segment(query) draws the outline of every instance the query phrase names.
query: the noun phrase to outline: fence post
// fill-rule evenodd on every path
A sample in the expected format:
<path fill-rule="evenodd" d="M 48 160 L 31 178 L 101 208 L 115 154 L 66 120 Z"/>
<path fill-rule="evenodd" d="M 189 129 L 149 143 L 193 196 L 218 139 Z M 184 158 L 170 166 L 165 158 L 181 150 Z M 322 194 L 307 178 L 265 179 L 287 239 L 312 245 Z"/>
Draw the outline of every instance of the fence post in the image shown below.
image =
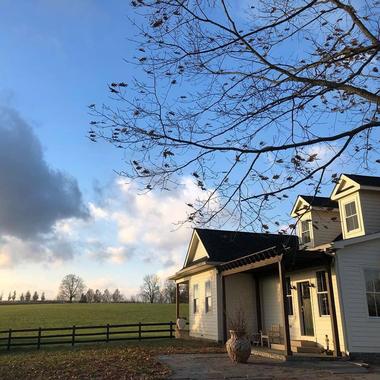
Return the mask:
<path fill-rule="evenodd" d="M 74 346 L 75 342 L 75 335 L 76 327 L 77 326 L 73 325 L 72 334 L 72 346 Z"/>
<path fill-rule="evenodd" d="M 109 329 L 110 327 L 108 323 L 106 326 L 106 341 L 108 344 L 109 340 L 109 334 L 110 336 L 109 332 L 110 333 Z"/>
<path fill-rule="evenodd" d="M 12 329 L 9 329 L 8 336 L 7 350 L 10 350 L 11 344 L 12 333 Z"/>
<path fill-rule="evenodd" d="M 139 337 L 138 335 L 139 341 L 141 341 L 142 335 L 141 321 L 140 323 L 139 321 L 139 332 L 138 330 Z"/>
<path fill-rule="evenodd" d="M 173 338 L 173 323 L 174 322 L 170 321 L 170 338 Z"/>
<path fill-rule="evenodd" d="M 39 327 L 38 332 L 37 348 L 38 349 L 40 349 L 41 339 L 41 327 Z"/>

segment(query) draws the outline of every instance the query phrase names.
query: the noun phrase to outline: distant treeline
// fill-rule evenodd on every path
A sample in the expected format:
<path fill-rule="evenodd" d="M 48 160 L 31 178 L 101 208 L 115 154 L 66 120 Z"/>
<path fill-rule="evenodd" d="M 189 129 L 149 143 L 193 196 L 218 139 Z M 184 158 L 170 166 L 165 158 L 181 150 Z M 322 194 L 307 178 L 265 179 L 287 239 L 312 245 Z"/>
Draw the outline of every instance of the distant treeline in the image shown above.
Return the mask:
<path fill-rule="evenodd" d="M 15 302 L 24 303 L 28 303 L 32 302 L 37 303 L 38 301 L 42 302 L 46 302 L 45 294 L 43 291 L 40 296 L 37 291 L 35 291 L 32 296 L 32 294 L 29 290 L 24 293 L 21 293 L 17 298 L 17 292 L 14 290 L 13 292 L 9 292 L 7 299 L 4 299 L 4 296 L 2 292 L 0 295 L 0 302 L 14 303 Z"/>

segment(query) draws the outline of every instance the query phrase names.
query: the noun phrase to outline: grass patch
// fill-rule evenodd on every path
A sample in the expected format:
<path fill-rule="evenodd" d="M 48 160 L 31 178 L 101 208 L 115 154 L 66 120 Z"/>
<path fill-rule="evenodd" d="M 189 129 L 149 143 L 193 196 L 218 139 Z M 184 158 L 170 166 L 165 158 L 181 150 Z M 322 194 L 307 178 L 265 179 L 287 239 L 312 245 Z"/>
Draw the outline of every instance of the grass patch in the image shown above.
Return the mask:
<path fill-rule="evenodd" d="M 50 327 L 63 327 L 75 325 L 79 326 L 92 325 L 119 324 L 125 324 L 143 322 L 164 322 L 175 321 L 175 304 L 122 304 L 42 304 L 20 305 L 0 305 L 0 330 L 8 329 Z M 188 316 L 188 304 L 181 304 L 181 315 Z"/>
<path fill-rule="evenodd" d="M 7 353 L 0 353 L 0 379 L 4 380 L 25 379 L 107 379 L 111 380 L 122 379 L 165 379 L 171 374 L 170 369 L 158 361 L 157 356 L 160 355 L 177 353 L 224 352 L 224 347 L 215 343 L 192 340 L 170 340 L 147 341 L 139 343 L 107 344 L 77 347 L 64 347 L 44 348 L 40 351 L 32 350 L 17 350 Z"/>

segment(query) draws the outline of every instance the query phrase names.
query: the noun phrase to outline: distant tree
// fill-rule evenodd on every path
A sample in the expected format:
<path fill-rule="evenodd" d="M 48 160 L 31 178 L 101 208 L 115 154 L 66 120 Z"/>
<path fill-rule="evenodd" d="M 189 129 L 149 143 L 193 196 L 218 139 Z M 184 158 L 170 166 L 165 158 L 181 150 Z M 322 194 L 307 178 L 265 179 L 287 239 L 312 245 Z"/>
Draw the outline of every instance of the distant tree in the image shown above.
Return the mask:
<path fill-rule="evenodd" d="M 170 280 L 166 280 L 164 284 L 164 286 L 162 290 L 163 301 L 166 303 L 175 303 L 176 301 L 176 285 L 174 281 Z"/>
<path fill-rule="evenodd" d="M 134 295 L 131 295 L 128 300 L 127 302 L 132 303 L 138 303 L 138 297 Z"/>
<path fill-rule="evenodd" d="M 151 275 L 146 275 L 143 279 L 143 283 L 140 289 L 140 295 L 143 301 L 151 303 L 155 303 L 159 300 L 160 294 L 159 280 L 158 276 L 154 274 L 149 274 Z"/>
<path fill-rule="evenodd" d="M 39 298 L 39 296 L 37 292 L 38 291 L 35 291 L 32 298 L 34 302 L 37 302 Z"/>
<path fill-rule="evenodd" d="M 60 285 L 59 289 L 59 293 L 58 297 L 63 300 L 67 300 L 67 301 L 71 302 L 76 299 L 78 299 L 85 289 L 85 285 L 83 279 L 78 276 L 74 274 L 67 274 L 63 279 Z"/>
<path fill-rule="evenodd" d="M 0 296 L 0 303 L 2 301 L 3 297 L 3 293 L 1 293 Z"/>
<path fill-rule="evenodd" d="M 94 302 L 94 298 L 95 294 L 93 289 L 89 288 L 87 291 L 86 296 L 88 304 L 89 303 L 90 303 Z"/>
<path fill-rule="evenodd" d="M 106 303 L 110 303 L 112 299 L 111 293 L 110 293 L 108 289 L 105 289 L 102 296 L 102 301 Z"/>
<path fill-rule="evenodd" d="M 112 301 L 115 302 L 121 302 L 123 299 L 123 297 L 119 290 L 120 289 L 115 289 L 114 293 L 112 295 Z"/>
<path fill-rule="evenodd" d="M 31 294 L 29 290 L 28 290 L 25 295 L 25 300 L 26 302 L 30 302 L 31 298 Z"/>
<path fill-rule="evenodd" d="M 82 293 L 79 301 L 81 303 L 87 303 L 87 297 L 85 293 Z"/>
<path fill-rule="evenodd" d="M 15 289 L 12 295 L 12 301 L 15 301 L 16 299 L 16 292 Z"/>
<path fill-rule="evenodd" d="M 23 293 L 21 293 L 20 298 L 20 302 L 24 302 L 25 301 L 25 297 Z"/>
<path fill-rule="evenodd" d="M 11 301 L 12 297 L 11 291 L 10 293 L 9 291 L 8 300 L 9 301 Z"/>
<path fill-rule="evenodd" d="M 94 302 L 99 303 L 102 301 L 102 294 L 99 289 L 96 289 L 94 296 Z"/>
<path fill-rule="evenodd" d="M 42 292 L 41 297 L 41 302 L 45 302 L 45 292 Z"/>

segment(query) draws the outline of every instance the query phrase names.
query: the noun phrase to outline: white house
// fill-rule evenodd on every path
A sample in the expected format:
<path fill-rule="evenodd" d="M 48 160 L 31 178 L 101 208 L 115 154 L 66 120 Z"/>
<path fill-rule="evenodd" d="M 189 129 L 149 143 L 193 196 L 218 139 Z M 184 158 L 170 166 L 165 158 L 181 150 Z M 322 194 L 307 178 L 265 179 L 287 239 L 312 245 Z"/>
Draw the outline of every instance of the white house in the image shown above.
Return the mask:
<path fill-rule="evenodd" d="M 219 341 L 226 341 L 229 321 L 238 308 L 244 311 L 249 333 L 267 332 L 277 325 L 281 331 L 280 341 L 272 347 L 282 349 L 287 356 L 299 352 L 320 352 L 325 349 L 333 350 L 336 356 L 347 355 L 354 357 L 380 356 L 380 177 L 342 174 L 330 197 L 298 196 L 290 215 L 296 219 L 297 236 L 200 229 L 194 229 L 183 268 L 171 277 L 177 282 L 177 295 L 179 284 L 186 283 L 189 287 L 189 336 Z"/>

